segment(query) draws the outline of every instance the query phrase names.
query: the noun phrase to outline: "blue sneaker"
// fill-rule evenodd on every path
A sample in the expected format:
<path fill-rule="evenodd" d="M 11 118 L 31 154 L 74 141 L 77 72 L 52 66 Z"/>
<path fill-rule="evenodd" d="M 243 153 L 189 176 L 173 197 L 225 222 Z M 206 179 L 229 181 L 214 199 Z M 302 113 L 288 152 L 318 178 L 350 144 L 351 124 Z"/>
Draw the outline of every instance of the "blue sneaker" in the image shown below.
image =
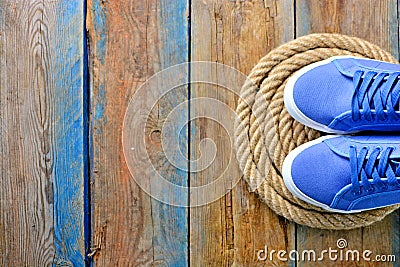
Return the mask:
<path fill-rule="evenodd" d="M 286 186 L 295 196 L 309 203 L 333 212 L 346 213 L 358 212 L 387 206 L 400 203 L 400 136 L 324 136 L 315 140 L 302 145 L 291 151 L 285 159 L 283 165 L 282 174 Z"/>
<path fill-rule="evenodd" d="M 303 124 L 320 131 L 341 134 L 358 132 L 363 130 L 384 131 L 400 131 L 400 113 L 399 109 L 400 89 L 400 65 L 368 59 L 357 58 L 349 56 L 338 56 L 308 65 L 295 73 L 287 82 L 284 93 L 284 99 L 286 108 L 292 117 Z"/>

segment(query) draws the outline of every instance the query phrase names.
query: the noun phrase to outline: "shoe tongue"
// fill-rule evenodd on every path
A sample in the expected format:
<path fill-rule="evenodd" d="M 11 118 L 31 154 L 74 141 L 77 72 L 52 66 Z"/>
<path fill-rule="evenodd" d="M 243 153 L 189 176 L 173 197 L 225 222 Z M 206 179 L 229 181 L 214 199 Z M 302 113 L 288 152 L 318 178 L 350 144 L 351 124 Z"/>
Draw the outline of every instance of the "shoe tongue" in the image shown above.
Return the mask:
<path fill-rule="evenodd" d="M 390 156 L 390 159 L 392 159 L 394 164 L 400 164 L 400 136 L 373 135 L 371 136 L 343 136 L 335 138 L 326 139 L 324 141 L 333 152 L 343 157 L 349 158 L 350 146 L 354 145 L 357 149 L 358 152 L 361 148 L 366 147 L 370 150 L 372 150 L 377 147 L 381 147 L 382 151 L 389 147 L 395 147 Z M 368 152 L 371 153 L 372 151 Z"/>
<path fill-rule="evenodd" d="M 344 58 L 340 58 L 333 60 L 333 62 L 340 73 L 348 77 L 353 77 L 356 71 L 374 71 L 378 73 L 384 72 L 389 73 L 398 72 L 400 67 L 393 64 L 367 59 L 360 59 L 348 58 Z"/>

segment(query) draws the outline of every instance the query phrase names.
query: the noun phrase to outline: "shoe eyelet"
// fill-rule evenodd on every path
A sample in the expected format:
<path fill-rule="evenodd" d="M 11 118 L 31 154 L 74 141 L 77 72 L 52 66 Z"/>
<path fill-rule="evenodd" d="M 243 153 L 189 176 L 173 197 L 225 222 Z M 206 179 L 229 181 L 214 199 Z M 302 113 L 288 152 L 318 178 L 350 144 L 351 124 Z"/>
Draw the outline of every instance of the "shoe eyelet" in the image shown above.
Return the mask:
<path fill-rule="evenodd" d="M 361 190 L 357 191 L 352 191 L 352 195 L 355 196 L 357 196 L 361 194 Z"/>
<path fill-rule="evenodd" d="M 380 186 L 380 190 L 387 190 L 388 188 L 388 186 L 386 185 L 381 187 Z"/>
<path fill-rule="evenodd" d="M 371 186 L 371 188 L 366 190 L 367 193 L 370 193 L 375 191 L 375 188 Z"/>
<path fill-rule="evenodd" d="M 400 188 L 400 186 L 398 182 L 393 183 L 388 184 L 388 186 L 387 187 L 391 189 L 395 189 Z"/>
<path fill-rule="evenodd" d="M 361 112 L 360 114 L 357 115 L 359 116 L 355 116 L 355 114 L 351 114 L 353 115 L 351 117 L 354 122 L 360 121 L 362 116 Z M 400 120 L 400 117 L 399 118 Z"/>
<path fill-rule="evenodd" d="M 384 112 L 386 111 L 386 113 L 383 114 L 383 117 L 379 116 L 381 115 L 375 114 L 375 115 L 377 119 L 377 121 L 380 121 L 385 122 L 389 120 L 388 114 L 387 116 L 387 111 L 388 110 L 384 110 Z"/>

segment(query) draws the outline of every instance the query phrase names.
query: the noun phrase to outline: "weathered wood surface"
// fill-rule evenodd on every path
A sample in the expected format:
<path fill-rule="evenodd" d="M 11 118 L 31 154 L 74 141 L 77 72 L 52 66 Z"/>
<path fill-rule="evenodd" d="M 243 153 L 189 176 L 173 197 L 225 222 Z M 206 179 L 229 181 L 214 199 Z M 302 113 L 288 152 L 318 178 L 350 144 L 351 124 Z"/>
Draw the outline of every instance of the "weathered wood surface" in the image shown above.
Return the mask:
<path fill-rule="evenodd" d="M 397 58 L 399 52 L 398 7 L 398 2 L 395 0 L 352 0 L 348 1 L 338 0 L 306 0 L 296 0 L 296 36 L 319 32 L 338 33 L 359 37 L 367 40 L 377 45 L 390 52 Z"/>
<path fill-rule="evenodd" d="M 85 253 L 84 234 L 84 175 L 86 166 L 84 126 L 85 121 L 84 106 L 84 79 L 83 75 L 84 57 L 83 51 L 84 19 L 84 4 L 82 0 L 64 1 L 6 1 L 0 1 L 0 135 L 1 139 L 0 150 L 1 157 L 0 198 L 0 266 L 84 266 Z"/>
<path fill-rule="evenodd" d="M 394 254 L 400 261 L 399 238 L 399 212 L 394 213 L 381 222 L 365 228 L 348 231 L 322 231 L 294 224 L 276 215 L 248 191 L 245 183 L 229 184 L 234 189 L 219 199 L 204 206 L 188 209 L 161 203 L 144 192 L 134 180 L 153 177 L 132 177 L 125 162 L 121 141 L 122 124 L 129 100 L 146 80 L 155 73 L 177 63 L 200 60 L 223 63 L 247 74 L 260 58 L 273 48 L 296 37 L 314 32 L 336 32 L 361 37 L 381 46 L 395 55 L 399 56 L 399 3 L 394 0 L 296 0 L 216 0 L 178 0 L 116 1 L 92 0 L 87 1 L 87 25 L 89 45 L 90 93 L 86 90 L 84 36 L 85 1 L 81 0 L 63 1 L 0 1 L 0 134 L 1 138 L 0 225 L 0 266 L 84 266 L 86 258 L 92 260 L 96 266 L 399 266 L 395 263 L 341 261 L 305 262 L 259 260 L 256 253 L 267 246 L 269 250 L 322 250 L 335 247 L 339 237 L 347 240 L 349 249 L 370 250 L 375 254 Z M 156 102 L 144 130 L 147 152 L 155 168 L 163 176 L 176 184 L 193 187 L 209 183 L 222 174 L 235 180 L 241 173 L 235 161 L 230 162 L 233 119 L 223 108 L 235 109 L 238 97 L 217 85 L 193 84 L 177 88 Z M 170 111 L 190 98 L 193 105 L 175 123 L 183 125 L 193 119 L 180 133 L 181 151 L 192 160 L 200 159 L 212 162 L 206 170 L 196 172 L 197 165 L 190 165 L 191 173 L 175 168 L 168 160 L 162 146 L 162 136 L 175 138 L 176 133 L 160 134 L 163 124 Z M 226 129 L 217 121 L 194 117 L 211 108 L 224 122 Z M 90 177 L 92 237 L 88 230 L 88 189 L 85 185 Z M 194 102 L 201 97 L 217 99 L 227 106 L 211 107 L 203 102 Z M 216 155 L 204 153 L 207 138 L 215 143 Z M 187 199 L 186 194 L 173 197 L 188 203 L 199 199 Z M 213 69 L 206 69 L 210 76 L 224 79 Z M 189 76 L 193 82 L 199 73 L 194 70 Z M 211 188 L 206 195 L 216 194 L 218 188 Z"/>
<path fill-rule="evenodd" d="M 196 266 L 308 266 L 310 262 L 281 262 L 276 257 L 274 262 L 257 260 L 257 251 L 268 246 L 269 250 L 313 249 L 317 251 L 336 246 L 337 239 L 346 238 L 351 249 L 368 249 L 384 242 L 375 253 L 398 253 L 398 216 L 394 214 L 382 222 L 366 228 L 352 231 L 321 231 L 293 224 L 275 215 L 252 194 L 248 193 L 245 183 L 241 180 L 231 192 L 220 199 L 205 206 L 184 210 L 177 215 L 174 208 L 159 204 L 142 192 L 132 180 L 125 165 L 120 145 L 121 124 L 128 99 L 149 76 L 167 66 L 187 60 L 202 60 L 224 63 L 247 74 L 261 57 L 273 48 L 298 36 L 313 32 L 337 32 L 359 36 L 380 45 L 394 54 L 398 54 L 397 3 L 392 1 L 380 2 L 377 7 L 370 1 L 210 1 L 193 0 L 189 8 L 186 3 L 157 3 L 152 1 L 145 3 L 102 2 L 93 0 L 89 2 L 90 22 L 89 32 L 93 61 L 91 65 L 93 73 L 93 174 L 94 229 L 93 247 L 95 263 L 101 266 L 113 263 L 117 265 L 148 265 L 153 264 L 177 266 L 187 265 Z M 217 122 L 204 119 L 194 119 L 190 125 L 190 159 L 195 160 L 202 156 L 204 161 L 213 160 L 213 155 L 200 154 L 206 138 L 213 140 L 217 149 L 216 157 L 207 170 L 191 173 L 189 182 L 191 186 L 207 184 L 220 175 L 229 163 L 231 133 L 223 129 Z M 220 100 L 231 108 L 235 108 L 237 97 L 216 86 L 195 84 L 190 87 L 190 98 L 208 97 Z M 189 95 L 182 93 L 159 105 L 158 120 L 150 119 L 150 133 L 155 133 L 165 117 L 177 103 L 185 101 Z M 189 114 L 193 118 L 203 110 L 211 107 L 204 103 L 192 105 Z M 170 21 L 169 28 L 164 28 L 162 17 L 175 14 L 177 21 Z M 325 261 L 324 265 L 359 266 L 356 262 L 329 263 Z M 233 161 L 234 166 L 226 175 L 236 176 L 241 173 Z M 191 23 L 190 35 L 184 34 L 188 24 L 182 18 L 187 15 Z M 177 181 L 185 183 L 188 174 L 181 173 Z M 190 51 L 183 46 L 176 49 L 174 42 L 190 45 Z M 154 142 L 149 145 L 149 150 L 162 151 Z M 166 162 L 162 152 L 155 161 Z M 186 222 L 178 227 L 172 225 L 178 220 Z M 169 45 L 161 45 L 159 40 L 170 40 Z M 196 72 L 192 72 L 191 79 L 196 81 Z M 224 115 L 223 111 L 216 108 L 216 113 Z M 176 244 L 167 246 L 166 239 Z M 228 124 L 233 122 L 233 118 L 227 118 Z M 209 70 L 212 77 L 219 75 Z M 218 191 L 215 187 L 209 193 Z"/>
<path fill-rule="evenodd" d="M 283 249 L 289 251 L 295 248 L 295 225 L 276 215 L 264 204 L 259 201 L 254 194 L 249 194 L 245 182 L 240 181 L 231 192 L 214 202 L 190 210 L 190 266 L 262 266 L 267 263 L 257 259 L 257 251 L 264 249 L 265 245 L 276 250 Z M 294 34 L 293 7 L 292 1 L 235 1 L 193 0 L 191 10 L 191 60 L 223 63 L 247 74 L 259 59 L 275 47 L 292 39 Z M 216 116 L 224 120 L 216 122 L 205 118 L 192 121 L 191 159 L 200 158 L 200 142 L 207 137 L 215 142 L 217 152 L 213 161 L 213 154 L 204 160 L 212 162 L 206 170 L 190 174 L 190 186 L 206 185 L 222 175 L 233 181 L 241 174 L 235 159 L 229 161 L 231 153 L 235 153 L 230 142 L 233 137 L 233 126 L 234 118 L 226 112 L 225 106 L 212 107 Z M 226 88 L 204 84 L 193 84 L 191 88 L 191 97 L 194 102 L 199 96 L 217 99 L 235 111 L 237 97 Z M 191 105 L 191 116 L 200 115 L 202 110 L 210 108 L 208 103 Z M 292 262 L 280 262 L 276 260 L 266 264 L 280 266 L 292 266 Z M 221 75 L 213 69 L 205 69 L 211 77 Z M 219 188 L 211 188 L 207 194 L 215 194 Z M 224 130 L 222 124 L 231 126 Z M 196 72 L 191 78 L 196 80 Z M 224 77 L 219 78 L 222 82 Z"/>
<path fill-rule="evenodd" d="M 385 1 L 363 0 L 341 1 L 316 0 L 306 1 L 297 0 L 296 5 L 296 37 L 315 32 L 323 32 L 340 33 L 360 37 L 378 45 L 398 57 L 399 53 L 398 38 L 399 38 L 397 10 L 398 1 L 392 0 Z M 310 249 L 321 251 L 330 247 L 337 249 L 336 242 L 340 237 L 347 240 L 348 245 L 347 249 L 353 249 L 361 252 L 367 249 L 373 251 L 374 255 L 381 254 L 393 254 L 400 260 L 399 239 L 399 213 L 395 212 L 382 221 L 369 227 L 348 231 L 323 231 L 301 226 L 297 226 L 297 242 L 296 246 L 299 251 Z M 331 261 L 326 257 L 325 260 L 314 264 L 313 266 L 361 266 L 392 266 L 394 263 L 386 263 L 358 261 Z M 309 266 L 309 262 L 300 262 L 297 266 Z"/>
<path fill-rule="evenodd" d="M 186 209 L 161 203 L 142 191 L 130 174 L 125 161 L 121 143 L 122 124 L 129 99 L 146 80 L 156 72 L 171 66 L 188 60 L 188 6 L 187 1 L 150 0 L 146 1 L 126 0 L 107 1 L 97 0 L 88 0 L 88 24 L 90 53 L 92 60 L 90 65 L 92 76 L 92 122 L 91 127 L 93 136 L 92 189 L 92 202 L 94 207 L 92 213 L 93 234 L 92 243 L 92 254 L 96 266 L 185 266 L 188 261 L 188 213 Z M 152 112 L 145 130 L 147 151 L 157 170 L 176 184 L 187 185 L 187 173 L 174 168 L 167 160 L 163 153 L 160 142 L 160 135 L 162 123 L 173 107 L 187 99 L 187 88 L 181 88 L 159 100 Z M 134 179 L 151 179 L 144 174 Z M 187 147 L 184 134 L 182 143 Z M 143 116 L 138 109 L 138 116 Z"/>

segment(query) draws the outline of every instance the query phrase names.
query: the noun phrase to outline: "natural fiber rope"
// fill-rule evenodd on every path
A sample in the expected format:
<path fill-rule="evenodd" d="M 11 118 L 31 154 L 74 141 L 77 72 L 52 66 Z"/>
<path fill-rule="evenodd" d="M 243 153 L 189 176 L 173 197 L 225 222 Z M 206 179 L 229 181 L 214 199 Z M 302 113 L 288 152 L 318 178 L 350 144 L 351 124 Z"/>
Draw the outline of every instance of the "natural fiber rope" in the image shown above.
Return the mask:
<path fill-rule="evenodd" d="M 291 118 L 284 106 L 283 99 L 283 92 L 287 79 L 295 72 L 304 66 L 337 55 L 353 55 L 396 63 L 395 59 L 387 52 L 377 46 L 358 38 L 335 34 L 311 34 L 299 38 L 283 45 L 273 50 L 263 58 L 259 62 L 250 73 L 249 79 L 241 89 L 237 110 L 238 117 L 235 123 L 235 142 L 237 157 L 250 191 L 254 192 L 273 210 L 278 214 L 297 223 L 317 228 L 332 229 L 350 229 L 369 225 L 382 219 L 399 206 L 394 206 L 360 213 L 348 214 L 331 213 L 307 203 L 293 196 L 285 186 L 281 174 L 282 163 L 287 154 L 296 147 L 320 136 L 320 133 L 301 124 Z"/>

